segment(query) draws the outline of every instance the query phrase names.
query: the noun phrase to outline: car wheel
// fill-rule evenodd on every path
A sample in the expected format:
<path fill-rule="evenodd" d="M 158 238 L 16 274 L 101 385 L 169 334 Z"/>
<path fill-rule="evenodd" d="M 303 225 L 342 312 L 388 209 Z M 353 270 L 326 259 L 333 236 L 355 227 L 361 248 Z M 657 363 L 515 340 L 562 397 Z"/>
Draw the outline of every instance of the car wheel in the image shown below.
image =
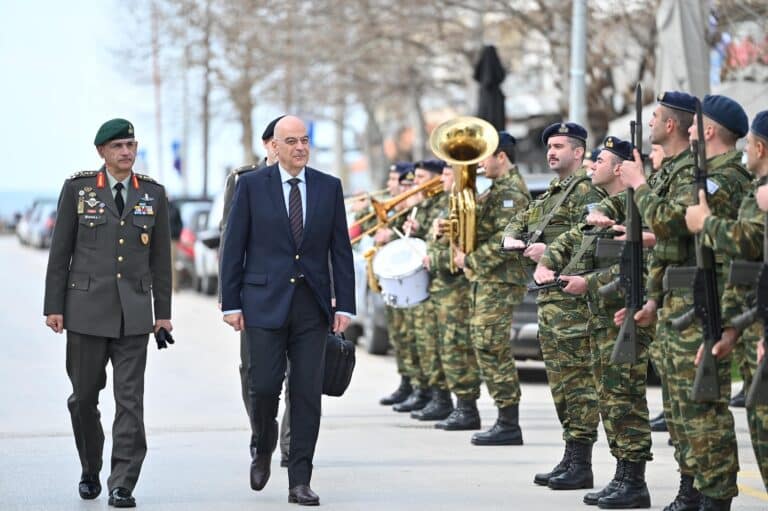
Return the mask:
<path fill-rule="evenodd" d="M 202 292 L 207 295 L 215 295 L 217 291 L 217 276 L 210 276 L 198 279 L 202 281 Z"/>
<path fill-rule="evenodd" d="M 202 278 L 198 277 L 194 277 L 195 290 L 198 292 L 202 293 L 203 291 L 203 287 Z"/>

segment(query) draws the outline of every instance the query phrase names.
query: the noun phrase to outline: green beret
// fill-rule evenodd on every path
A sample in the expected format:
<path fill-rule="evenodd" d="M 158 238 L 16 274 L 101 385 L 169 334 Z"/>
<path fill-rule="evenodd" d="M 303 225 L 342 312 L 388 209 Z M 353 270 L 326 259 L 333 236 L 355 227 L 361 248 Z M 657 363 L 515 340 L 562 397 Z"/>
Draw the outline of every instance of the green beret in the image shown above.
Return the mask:
<path fill-rule="evenodd" d="M 94 140 L 94 145 L 99 146 L 104 144 L 112 140 L 121 139 L 130 139 L 134 138 L 134 128 L 131 122 L 124 119 L 116 118 L 105 122 L 98 130 Z"/>

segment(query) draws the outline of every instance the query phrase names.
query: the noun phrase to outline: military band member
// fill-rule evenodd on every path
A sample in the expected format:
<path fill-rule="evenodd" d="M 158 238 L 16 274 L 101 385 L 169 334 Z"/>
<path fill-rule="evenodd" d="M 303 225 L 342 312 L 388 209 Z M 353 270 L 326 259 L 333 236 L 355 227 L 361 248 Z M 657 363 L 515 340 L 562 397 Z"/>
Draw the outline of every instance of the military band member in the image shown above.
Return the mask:
<path fill-rule="evenodd" d="M 651 460 L 651 435 L 646 397 L 646 386 L 648 359 L 648 346 L 653 338 L 650 328 L 638 329 L 638 350 L 636 363 L 611 364 L 611 357 L 619 331 L 613 320 L 614 313 L 624 305 L 624 299 L 617 293 L 608 297 L 602 297 L 597 288 L 612 282 L 618 275 L 617 265 L 601 270 L 605 264 L 596 258 L 597 235 L 584 233 L 583 226 L 578 226 L 557 237 L 549 246 L 539 262 L 536 274 L 538 280 L 553 282 L 559 273 L 561 282 L 567 284 L 562 291 L 575 295 L 582 295 L 588 298 L 590 315 L 588 325 L 591 352 L 600 412 L 611 453 L 617 459 L 615 476 L 604 489 L 584 495 L 584 503 L 604 508 L 621 509 L 650 507 L 650 497 L 645 480 L 645 463 Z M 632 158 L 631 143 L 609 136 L 592 166 L 592 184 L 599 187 L 610 195 L 594 208 L 605 211 L 618 222 L 625 222 L 625 188 L 619 178 L 619 169 L 622 161 Z"/>
<path fill-rule="evenodd" d="M 538 333 L 550 388 L 566 445 L 563 458 L 550 472 L 535 474 L 534 483 L 556 489 L 592 488 L 591 452 L 597 436 L 598 412 L 597 393 L 593 376 L 587 326 L 589 315 L 585 298 L 565 294 L 559 288 L 538 292 Z M 570 123 L 555 123 L 543 130 L 542 141 L 547 148 L 548 165 L 557 175 L 545 193 L 532 202 L 506 229 L 504 243 L 505 249 L 524 249 L 523 255 L 537 264 L 548 244 L 561 234 L 583 222 L 588 205 L 598 203 L 606 193 L 592 185 L 582 165 L 587 133 L 581 125 Z M 527 245 L 522 239 L 528 236 Z"/>
<path fill-rule="evenodd" d="M 686 212 L 686 223 L 690 232 L 703 234 L 703 240 L 706 245 L 735 259 L 763 261 L 763 241 L 765 213 L 758 208 L 754 190 L 768 182 L 768 111 L 761 111 L 755 117 L 746 138 L 745 153 L 747 157 L 746 165 L 748 170 L 754 174 L 753 189 L 744 197 L 736 221 L 713 215 L 705 197 L 700 196 L 700 204 L 689 207 Z M 743 370 L 744 388 L 748 388 L 757 369 L 757 350 L 763 331 L 763 325 L 757 322 L 739 334 L 731 321 L 754 303 L 755 288 L 727 284 L 722 299 L 722 320 L 724 328 L 721 340 L 714 345 L 712 354 L 719 358 L 725 358 L 737 343 L 744 346 L 747 366 Z M 747 409 L 747 416 L 753 448 L 765 487 L 768 489 L 768 406 L 758 405 Z"/>
<path fill-rule="evenodd" d="M 502 236 L 506 227 L 517 214 L 525 210 L 532 198 L 515 164 L 515 138 L 503 130 L 499 135 L 499 143 L 493 154 L 481 162 L 486 177 L 493 181 L 490 189 L 477 198 L 478 206 L 476 226 L 476 249 L 467 255 L 457 248 L 454 252 L 456 267 L 463 269 L 470 283 L 470 336 L 481 373 L 499 413 L 495 424 L 487 431 L 474 434 L 471 440 L 474 445 L 522 445 L 523 441 L 519 420 L 520 385 L 510 341 L 511 322 L 514 308 L 521 303 L 525 294 L 527 274 L 518 254 L 501 253 L 500 249 Z"/>
<path fill-rule="evenodd" d="M 696 402 L 691 399 L 691 390 L 695 375 L 695 358 L 703 337 L 701 324 L 697 321 L 681 332 L 672 327 L 670 320 L 688 312 L 693 304 L 692 289 L 663 289 L 662 278 L 668 267 L 681 266 L 695 266 L 694 237 L 686 231 L 685 209 L 696 202 L 697 194 L 692 165 L 685 165 L 676 173 L 668 171 L 657 180 L 652 190 L 647 183 L 637 154 L 636 159 L 622 163 L 622 182 L 636 190 L 635 200 L 646 225 L 652 229 L 658 240 L 649 267 L 648 300 L 635 317 L 639 324 L 647 324 L 659 310 L 655 342 L 661 342 L 665 360 L 665 377 L 671 412 L 667 421 L 675 443 L 677 460 L 680 465 L 681 485 L 672 509 L 729 509 L 731 500 L 737 494 L 736 479 L 738 464 L 733 418 L 728 406 L 730 395 L 730 357 L 717 361 L 717 367 L 720 396 L 715 402 Z M 740 164 L 740 154 L 735 151 L 735 142 L 747 133 L 749 125 L 746 114 L 738 103 L 724 96 L 705 96 L 702 106 L 708 173 L 709 204 L 714 214 L 724 218 L 735 218 L 739 205 L 749 185 L 749 175 Z M 676 125 L 662 110 L 658 127 L 654 121 L 651 131 Z M 721 254 L 717 254 L 717 279 L 720 290 L 725 279 Z M 667 100 L 687 102 L 688 98 L 667 94 L 660 97 L 663 108 Z M 665 153 L 685 158 L 684 154 L 665 147 Z M 692 139 L 696 139 L 694 122 L 690 122 L 689 134 Z"/>
<path fill-rule="evenodd" d="M 99 128 L 93 143 L 105 165 L 99 170 L 76 173 L 66 180 L 61 191 L 47 268 L 44 309 L 47 325 L 58 334 L 67 329 L 66 366 L 73 390 L 68 402 L 82 473 L 78 489 L 81 499 L 95 499 L 101 492 L 100 477 L 104 439 L 98 407 L 99 394 L 106 384 L 106 364 L 112 364 L 116 411 L 112 434 L 111 473 L 107 481 L 109 492 L 108 505 L 116 507 L 135 507 L 134 490 L 147 449 L 143 419 L 144 372 L 146 367 L 148 335 L 162 328 L 171 331 L 171 289 L 170 234 L 166 193 L 163 187 L 151 178 L 131 171 L 138 151 L 133 125 L 125 119 L 111 119 Z"/>

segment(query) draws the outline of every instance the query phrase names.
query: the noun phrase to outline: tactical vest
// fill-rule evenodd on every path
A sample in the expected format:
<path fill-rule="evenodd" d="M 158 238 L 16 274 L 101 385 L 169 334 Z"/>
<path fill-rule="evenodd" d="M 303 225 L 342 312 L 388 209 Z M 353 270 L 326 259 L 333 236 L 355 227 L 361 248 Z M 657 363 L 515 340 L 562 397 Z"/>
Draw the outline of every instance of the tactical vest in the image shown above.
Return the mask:
<path fill-rule="evenodd" d="M 551 185 L 548 190 L 537 199 L 532 202 L 528 210 L 527 233 L 529 237 L 540 228 L 540 225 L 561 199 L 562 195 L 568 191 L 570 195 L 580 182 L 590 180 L 585 176 L 571 175 L 565 179 Z M 557 210 L 555 213 L 543 228 L 542 233 L 537 241 L 549 244 L 561 234 L 571 229 L 570 221 L 566 221 Z M 566 197 L 557 208 L 559 211 L 566 203 L 568 198 Z M 574 185 L 569 192 L 569 186 L 573 180 L 577 180 Z"/>
<path fill-rule="evenodd" d="M 654 251 L 659 260 L 677 265 L 694 263 L 695 255 L 694 237 L 687 232 L 678 237 L 667 239 L 657 239 Z M 668 198 L 670 187 L 682 172 L 693 172 L 693 158 L 689 149 L 675 157 L 668 159 L 657 174 L 658 178 L 654 180 L 652 191 L 661 198 Z"/>

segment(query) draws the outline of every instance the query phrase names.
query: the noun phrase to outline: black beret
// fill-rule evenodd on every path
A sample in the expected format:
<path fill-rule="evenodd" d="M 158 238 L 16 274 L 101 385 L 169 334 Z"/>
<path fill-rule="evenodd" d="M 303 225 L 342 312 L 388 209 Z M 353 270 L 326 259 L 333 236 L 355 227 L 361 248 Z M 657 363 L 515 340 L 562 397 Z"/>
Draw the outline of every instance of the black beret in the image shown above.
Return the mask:
<path fill-rule="evenodd" d="M 690 113 L 695 113 L 696 97 L 685 92 L 673 91 L 669 91 L 662 93 L 656 99 L 661 104 L 670 108 L 683 111 Z"/>
<path fill-rule="evenodd" d="M 734 100 L 725 96 L 719 95 L 706 95 L 702 104 L 702 114 L 715 121 L 739 137 L 745 136 L 749 130 L 749 123 L 747 114 L 741 106 Z"/>
<path fill-rule="evenodd" d="M 415 177 L 414 172 L 415 168 L 414 164 L 410 162 L 397 162 L 390 167 L 390 172 L 394 172 L 398 173 L 399 177 L 399 182 L 409 181 L 413 181 Z"/>
<path fill-rule="evenodd" d="M 508 144 L 516 145 L 516 141 L 515 137 L 510 134 L 506 131 L 499 131 L 498 135 L 499 137 L 498 147 L 502 147 L 504 145 L 510 145 Z"/>
<path fill-rule="evenodd" d="M 550 137 L 559 135 L 566 136 L 586 142 L 588 134 L 585 128 L 578 124 L 570 122 L 564 122 L 560 123 L 556 123 L 549 126 L 542 132 L 542 143 L 546 145 Z"/>
<path fill-rule="evenodd" d="M 274 132 L 277 122 L 281 120 L 286 115 L 281 115 L 270 122 L 266 127 L 262 135 L 262 141 L 266 142 L 274 137 Z"/>
<path fill-rule="evenodd" d="M 767 140 L 768 140 L 768 110 L 764 110 L 756 114 L 752 122 L 751 131 L 755 134 Z"/>
<path fill-rule="evenodd" d="M 594 148 L 590 153 L 589 159 L 592 161 L 596 161 L 596 160 L 598 156 L 601 151 L 601 148 Z"/>
<path fill-rule="evenodd" d="M 438 159 L 432 159 L 430 160 L 424 160 L 416 163 L 414 168 L 419 168 L 434 173 L 442 173 L 443 169 L 448 165 L 445 161 Z"/>
<path fill-rule="evenodd" d="M 628 142 L 612 136 L 605 137 L 603 148 L 624 160 L 628 160 L 633 159 L 632 149 L 632 145 Z"/>
<path fill-rule="evenodd" d="M 99 146 L 104 144 L 112 140 L 121 139 L 134 139 L 134 127 L 129 121 L 120 118 L 116 118 L 108 121 L 101 125 L 94 139 L 94 145 Z"/>

